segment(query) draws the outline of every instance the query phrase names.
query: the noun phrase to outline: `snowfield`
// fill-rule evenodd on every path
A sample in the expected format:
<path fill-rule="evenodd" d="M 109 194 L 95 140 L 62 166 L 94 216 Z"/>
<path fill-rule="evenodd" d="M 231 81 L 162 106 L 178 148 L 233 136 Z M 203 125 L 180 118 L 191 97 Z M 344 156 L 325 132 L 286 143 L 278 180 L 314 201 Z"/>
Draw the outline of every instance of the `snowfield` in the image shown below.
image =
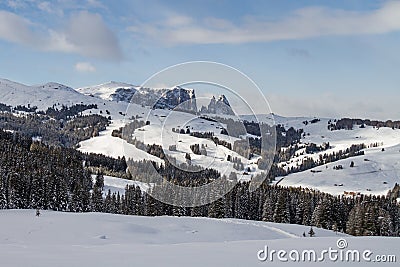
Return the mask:
<path fill-rule="evenodd" d="M 369 249 L 375 254 L 396 255 L 398 260 L 400 238 L 389 238 L 369 237 L 355 238 L 325 230 L 314 228 L 316 237 L 302 237 L 303 232 L 308 232 L 309 227 L 297 225 L 290 225 L 232 219 L 220 219 L 177 217 L 149 217 L 129 216 L 94 213 L 62 213 L 43 210 L 40 217 L 35 217 L 35 210 L 1 210 L 0 215 L 0 248 L 1 266 L 13 267 L 25 266 L 50 267 L 97 266 L 167 266 L 288 266 L 310 266 L 309 262 L 280 262 L 275 258 L 273 262 L 258 260 L 257 252 L 267 246 L 271 249 L 301 250 L 308 249 L 322 250 L 330 247 L 337 249 L 336 243 L 339 238 L 345 238 L 350 249 Z M 327 261 L 317 265 L 346 266 L 341 262 L 331 262 Z M 350 263 L 362 266 L 365 262 L 355 263 Z"/>

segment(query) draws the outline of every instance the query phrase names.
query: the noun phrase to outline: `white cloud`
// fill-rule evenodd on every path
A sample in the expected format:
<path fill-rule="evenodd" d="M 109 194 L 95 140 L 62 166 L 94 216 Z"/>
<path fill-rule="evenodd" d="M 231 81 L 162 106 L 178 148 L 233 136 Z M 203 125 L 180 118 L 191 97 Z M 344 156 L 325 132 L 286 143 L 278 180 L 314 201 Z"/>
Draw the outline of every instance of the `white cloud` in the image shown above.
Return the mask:
<path fill-rule="evenodd" d="M 78 13 L 74 13 L 69 19 L 63 29 L 53 29 L 49 28 L 43 31 L 43 25 L 38 25 L 26 19 L 11 12 L 4 11 L 0 11 L 0 39 L 46 51 L 52 51 L 70 53 L 74 53 L 88 57 L 110 60 L 119 60 L 123 57 L 119 42 L 116 36 L 107 26 L 100 15 L 91 13 L 84 11 Z"/>
<path fill-rule="evenodd" d="M 50 14 L 55 14 L 59 16 L 63 16 L 63 12 L 62 9 L 57 8 L 53 6 L 50 2 L 45 1 L 43 2 L 39 2 L 37 5 L 38 9 L 42 11 L 46 12 Z"/>
<path fill-rule="evenodd" d="M 10 12 L 0 10 L 0 38 L 10 42 L 19 43 L 27 43 L 31 44 L 36 45 L 40 38 L 40 37 L 35 35 L 31 30 L 32 23 L 28 20 Z"/>
<path fill-rule="evenodd" d="M 79 62 L 74 65 L 76 71 L 86 73 L 95 72 L 96 70 L 96 68 L 89 62 Z"/>
<path fill-rule="evenodd" d="M 287 16 L 274 21 L 262 20 L 250 17 L 243 19 L 237 24 L 227 20 L 215 18 L 210 18 L 202 19 L 197 21 L 189 17 L 176 16 L 171 16 L 162 21 L 149 24 L 138 24 L 134 25 L 128 29 L 144 37 L 163 41 L 167 43 L 178 44 L 211 44 L 263 42 L 303 39 L 321 36 L 336 35 L 381 34 L 400 30 L 400 1 L 390 1 L 385 3 L 378 9 L 370 11 L 359 12 L 317 7 L 312 7 L 299 9 Z"/>
<path fill-rule="evenodd" d="M 122 59 L 122 52 L 119 46 L 118 40 L 114 33 L 106 26 L 100 15 L 84 11 L 71 16 L 65 31 L 50 31 L 50 43 L 48 47 L 49 50 L 57 51 L 72 52 L 95 58 L 118 60 Z"/>

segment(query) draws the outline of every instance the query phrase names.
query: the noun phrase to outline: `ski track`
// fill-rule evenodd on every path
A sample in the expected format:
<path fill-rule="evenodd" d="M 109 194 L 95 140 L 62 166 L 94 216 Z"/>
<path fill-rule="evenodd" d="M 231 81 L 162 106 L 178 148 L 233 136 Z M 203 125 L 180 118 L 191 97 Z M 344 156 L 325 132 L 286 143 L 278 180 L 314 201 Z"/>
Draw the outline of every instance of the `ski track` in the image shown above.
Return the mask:
<path fill-rule="evenodd" d="M 229 223 L 241 225 L 249 225 L 259 227 L 266 228 L 274 232 L 285 235 L 289 238 L 299 238 L 299 236 L 289 232 L 283 230 L 278 228 L 267 225 L 265 223 L 261 224 L 259 222 L 251 221 L 240 221 L 229 219 L 220 219 L 223 221 Z"/>

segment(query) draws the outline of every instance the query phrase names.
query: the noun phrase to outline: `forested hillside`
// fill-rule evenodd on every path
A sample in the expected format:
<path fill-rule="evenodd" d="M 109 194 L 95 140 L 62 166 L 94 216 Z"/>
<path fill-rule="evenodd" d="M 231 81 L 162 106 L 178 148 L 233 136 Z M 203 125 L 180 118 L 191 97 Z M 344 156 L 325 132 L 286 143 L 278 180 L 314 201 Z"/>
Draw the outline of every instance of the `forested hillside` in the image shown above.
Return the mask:
<path fill-rule="evenodd" d="M 187 208 L 169 205 L 159 202 L 146 192 L 141 191 L 139 187 L 127 186 L 124 196 L 110 192 L 103 198 L 102 191 L 104 179 L 102 174 L 98 174 L 93 183 L 90 170 L 99 170 L 99 166 L 106 170 L 118 172 L 125 167 L 120 161 L 98 155 L 84 154 L 73 149 L 48 146 L 17 133 L 0 131 L 0 208 L 7 209 L 14 208 L 21 209 L 30 208 L 47 209 L 60 211 L 83 212 L 94 211 L 120 214 L 153 216 L 164 215 L 187 216 L 201 216 L 219 218 L 236 218 L 252 220 L 261 220 L 282 223 L 292 223 L 317 226 L 323 228 L 355 235 L 375 235 L 398 236 L 400 228 L 399 216 L 400 210 L 396 202 L 399 186 L 387 197 L 364 196 L 338 197 L 312 190 L 289 188 L 264 184 L 254 192 L 250 192 L 248 182 L 239 183 L 224 197 L 208 205 L 192 208 Z M 211 179 L 224 179 L 226 187 L 231 181 L 212 172 L 198 172 L 199 179 L 186 179 L 181 175 L 177 175 L 176 166 L 159 166 L 159 170 L 169 181 L 186 186 L 196 186 Z M 147 162 L 135 162 L 138 171 L 145 171 Z M 164 190 L 162 185 L 155 186 L 150 190 Z M 179 191 L 174 197 L 179 198 Z"/>

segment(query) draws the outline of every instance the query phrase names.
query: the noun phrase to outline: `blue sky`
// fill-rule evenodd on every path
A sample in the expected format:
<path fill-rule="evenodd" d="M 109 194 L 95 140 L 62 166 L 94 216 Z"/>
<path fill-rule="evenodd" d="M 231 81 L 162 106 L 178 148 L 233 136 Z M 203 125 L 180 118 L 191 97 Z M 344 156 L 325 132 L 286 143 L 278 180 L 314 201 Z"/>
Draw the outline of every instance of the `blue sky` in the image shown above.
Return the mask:
<path fill-rule="evenodd" d="M 228 1 L 143 1 L 59 0 L 51 1 L 29 0 L 1 0 L 0 5 L 0 77 L 28 84 L 37 84 L 53 81 L 76 87 L 102 83 L 112 80 L 140 84 L 157 71 L 172 65 L 193 60 L 206 60 L 224 63 L 240 70 L 253 79 L 263 91 L 275 113 L 293 116 L 334 116 L 365 117 L 381 119 L 399 119 L 399 94 L 400 76 L 398 72 L 400 64 L 400 2 L 356 0 L 334 1 Z"/>

